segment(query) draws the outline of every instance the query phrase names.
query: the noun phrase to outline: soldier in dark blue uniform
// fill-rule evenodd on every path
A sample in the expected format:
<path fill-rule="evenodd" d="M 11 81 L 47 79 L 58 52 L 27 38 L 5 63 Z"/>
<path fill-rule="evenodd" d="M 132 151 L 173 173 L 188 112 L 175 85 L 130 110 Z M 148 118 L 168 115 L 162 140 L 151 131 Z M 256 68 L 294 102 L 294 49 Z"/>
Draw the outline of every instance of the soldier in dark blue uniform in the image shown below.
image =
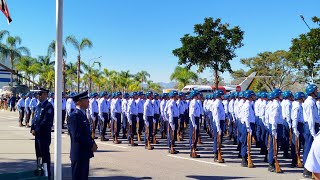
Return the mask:
<path fill-rule="evenodd" d="M 89 171 L 89 160 L 94 156 L 93 152 L 97 150 L 97 146 L 91 136 L 90 125 L 86 115 L 86 110 L 89 106 L 88 92 L 86 91 L 77 95 L 73 96 L 73 99 L 76 104 L 76 110 L 72 113 L 69 118 L 69 128 L 71 143 L 70 155 L 72 172 L 72 180 L 84 180 L 88 179 Z"/>
<path fill-rule="evenodd" d="M 41 88 L 38 91 L 40 103 L 36 106 L 35 116 L 33 120 L 31 128 L 31 132 L 35 137 L 35 147 L 38 167 L 42 165 L 43 172 L 46 177 L 47 175 L 49 180 L 51 176 L 50 165 L 50 155 L 51 133 L 51 129 L 53 124 L 53 120 L 54 112 L 52 104 L 48 102 L 47 98 L 48 96 L 48 90 Z"/>

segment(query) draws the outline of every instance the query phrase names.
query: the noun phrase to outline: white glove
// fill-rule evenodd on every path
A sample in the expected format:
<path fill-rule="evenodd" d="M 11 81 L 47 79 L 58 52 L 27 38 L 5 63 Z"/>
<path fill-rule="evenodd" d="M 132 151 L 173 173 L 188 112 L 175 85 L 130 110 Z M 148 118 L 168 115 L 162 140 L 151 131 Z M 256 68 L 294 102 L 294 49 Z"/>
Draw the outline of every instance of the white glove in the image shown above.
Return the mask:
<path fill-rule="evenodd" d="M 102 117 L 99 118 L 104 122 L 106 120 Z"/>
<path fill-rule="evenodd" d="M 136 121 L 139 122 L 139 118 L 137 117 L 136 116 Z"/>
<path fill-rule="evenodd" d="M 196 123 L 193 127 L 196 129 L 194 130 L 197 130 L 197 126 Z"/>
<path fill-rule="evenodd" d="M 289 130 L 292 126 L 291 123 L 288 123 Z"/>
<path fill-rule="evenodd" d="M 221 128 L 218 128 L 217 131 L 219 134 L 220 136 L 221 134 Z"/>
<path fill-rule="evenodd" d="M 117 118 L 114 117 L 113 120 L 116 121 L 117 121 Z"/>
<path fill-rule="evenodd" d="M 170 126 L 173 131 L 175 130 L 175 125 L 172 123 L 170 123 Z"/>
<path fill-rule="evenodd" d="M 251 128 L 247 128 L 247 132 L 251 135 L 252 135 L 252 129 Z"/>
<path fill-rule="evenodd" d="M 300 133 L 297 131 L 296 133 L 295 131 L 296 138 L 299 138 Z"/>
<path fill-rule="evenodd" d="M 272 130 L 272 135 L 275 136 L 276 140 L 277 138 L 277 134 L 276 130 Z"/>
<path fill-rule="evenodd" d="M 149 122 L 148 121 L 144 121 L 146 126 L 149 127 Z"/>
<path fill-rule="evenodd" d="M 128 119 L 129 125 L 132 125 L 132 122 L 130 118 Z"/>
<path fill-rule="evenodd" d="M 156 121 L 157 120 L 153 119 L 153 123 L 156 123 Z"/>

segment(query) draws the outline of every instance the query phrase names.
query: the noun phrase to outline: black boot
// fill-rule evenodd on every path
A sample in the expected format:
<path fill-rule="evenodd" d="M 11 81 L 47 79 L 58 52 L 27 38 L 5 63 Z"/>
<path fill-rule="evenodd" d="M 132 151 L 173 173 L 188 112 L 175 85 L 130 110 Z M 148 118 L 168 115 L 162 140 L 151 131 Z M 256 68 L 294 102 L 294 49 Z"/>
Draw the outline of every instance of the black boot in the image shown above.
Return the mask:
<path fill-rule="evenodd" d="M 311 178 L 312 177 L 312 173 L 305 168 L 304 167 L 303 176 L 305 178 Z"/>
<path fill-rule="evenodd" d="M 246 158 L 242 158 L 241 166 L 244 167 L 248 167 L 248 163 Z"/>
<path fill-rule="evenodd" d="M 275 172 L 275 168 L 274 164 L 269 164 L 268 169 L 269 172 Z"/>

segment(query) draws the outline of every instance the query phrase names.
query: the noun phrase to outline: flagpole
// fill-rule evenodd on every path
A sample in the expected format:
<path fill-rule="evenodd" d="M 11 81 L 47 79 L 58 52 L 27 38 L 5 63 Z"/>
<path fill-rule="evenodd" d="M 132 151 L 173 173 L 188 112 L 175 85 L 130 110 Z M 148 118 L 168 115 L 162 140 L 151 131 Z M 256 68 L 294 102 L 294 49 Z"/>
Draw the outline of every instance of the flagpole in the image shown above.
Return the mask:
<path fill-rule="evenodd" d="M 54 163 L 54 179 L 57 180 L 62 180 L 61 155 L 61 137 L 62 121 L 61 116 L 62 118 L 62 80 L 63 76 L 62 73 L 62 63 L 63 59 L 62 54 L 62 45 L 63 13 L 63 0 L 56 0 L 56 34 L 55 57 L 55 105 L 54 109 L 55 127 L 54 134 L 55 138 Z"/>

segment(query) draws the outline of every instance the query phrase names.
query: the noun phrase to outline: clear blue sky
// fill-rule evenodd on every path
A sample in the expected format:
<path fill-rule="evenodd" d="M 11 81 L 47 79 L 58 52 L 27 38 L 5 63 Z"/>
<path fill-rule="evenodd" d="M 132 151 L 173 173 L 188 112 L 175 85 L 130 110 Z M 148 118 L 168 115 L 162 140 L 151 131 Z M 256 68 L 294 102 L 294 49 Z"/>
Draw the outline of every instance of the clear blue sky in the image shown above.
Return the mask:
<path fill-rule="evenodd" d="M 78 38 L 88 37 L 93 43 L 93 48 L 84 50 L 82 54 L 82 59 L 87 61 L 92 58 L 101 56 L 102 67 L 119 71 L 129 69 L 132 74 L 142 70 L 147 70 L 151 75 L 151 80 L 158 82 L 170 82 L 169 78 L 179 60 L 172 54 L 172 50 L 181 46 L 180 39 L 184 34 L 193 33 L 193 24 L 202 23 L 205 17 L 221 18 L 223 22 L 227 22 L 232 26 L 238 25 L 245 31 L 244 46 L 236 52 L 238 57 L 231 61 L 231 65 L 234 70 L 245 67 L 239 63 L 240 58 L 254 57 L 257 53 L 265 51 L 288 50 L 291 44 L 291 39 L 309 30 L 298 15 L 303 14 L 309 25 L 314 26 L 310 19 L 314 15 L 320 16 L 320 1 L 314 0 L 272 0 L 264 1 L 248 0 L 244 1 L 190 0 L 89 0 L 64 0 L 64 38 L 68 35 L 74 35 Z M 33 56 L 46 55 L 48 45 L 55 37 L 55 0 L 7 0 L 13 22 L 8 26 L 4 16 L 0 15 L 0 23 L 1 29 L 8 29 L 13 36 L 19 35 L 22 39 L 22 45 L 29 47 Z M 67 46 L 68 57 L 67 61 L 75 62 L 77 54 L 73 47 Z M 212 78 L 212 73 L 208 70 L 199 75 L 203 78 Z M 223 75 L 226 81 L 231 80 L 227 73 Z"/>

